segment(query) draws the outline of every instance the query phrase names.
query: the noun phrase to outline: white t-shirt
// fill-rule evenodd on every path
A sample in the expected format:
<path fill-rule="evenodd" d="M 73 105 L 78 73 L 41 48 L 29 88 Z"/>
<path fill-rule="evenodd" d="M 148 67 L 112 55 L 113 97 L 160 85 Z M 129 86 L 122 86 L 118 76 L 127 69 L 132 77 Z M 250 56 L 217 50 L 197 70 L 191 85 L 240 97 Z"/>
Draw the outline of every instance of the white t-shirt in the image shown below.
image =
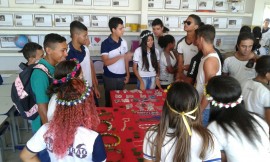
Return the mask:
<path fill-rule="evenodd" d="M 223 67 L 222 72 L 230 74 L 228 75 L 232 77 L 233 77 L 239 81 L 239 83 L 243 83 L 243 82 L 248 80 L 251 79 L 255 78 L 256 74 L 255 67 L 255 62 L 254 65 L 252 68 L 247 68 L 246 65 L 249 62 L 247 61 L 242 61 L 238 60 L 235 56 L 232 56 L 225 59 Z"/>
<path fill-rule="evenodd" d="M 80 162 L 101 161 L 106 161 L 106 154 L 103 141 L 101 135 L 100 135 L 96 132 L 92 130 L 87 129 L 83 127 L 79 127 L 77 128 L 77 132 L 75 134 L 73 145 L 69 147 L 67 151 L 65 156 L 61 159 L 57 159 L 56 155 L 52 152 L 52 147 L 53 138 L 49 138 L 46 142 L 43 136 L 46 132 L 48 129 L 49 124 L 47 123 L 42 126 L 27 143 L 26 146 L 27 147 L 29 151 L 36 153 L 41 151 L 45 149 L 47 149 L 48 152 L 51 160 L 51 162 Z"/>
<path fill-rule="evenodd" d="M 90 87 L 92 87 L 92 77 L 90 61 L 90 52 L 88 48 L 86 48 L 88 47 L 84 45 L 84 50 L 86 55 L 85 56 L 82 62 L 80 62 L 81 67 L 83 74 L 84 79 L 88 81 Z M 67 50 L 68 53 L 71 49 L 74 49 L 75 51 L 74 47 L 70 47 L 70 43 Z"/>
<path fill-rule="evenodd" d="M 254 142 L 256 142 L 258 149 L 248 141 L 248 140 L 243 134 L 240 130 L 236 132 L 234 131 L 229 127 L 227 127 L 228 129 L 232 134 L 228 134 L 215 122 L 217 121 L 212 122 L 208 125 L 208 129 L 215 135 L 218 141 L 220 146 L 220 150 L 224 150 L 227 158 L 227 162 L 266 162 L 270 161 L 270 153 L 269 132 L 269 128 L 266 122 L 261 119 L 257 116 L 254 115 L 255 119 L 260 123 L 264 130 L 261 129 L 261 127 L 257 126 L 256 127 L 258 133 L 260 134 L 261 138 L 261 143 L 255 139 L 254 138 Z M 240 140 L 238 137 L 239 135 L 241 138 Z"/>
<path fill-rule="evenodd" d="M 168 73 L 166 68 L 167 64 L 166 57 L 163 51 L 160 56 L 160 84 L 163 85 L 167 85 L 171 84 L 174 80 L 174 74 L 172 74 Z M 170 61 L 173 68 L 176 64 L 177 60 L 172 52 L 171 51 Z"/>
<path fill-rule="evenodd" d="M 187 44 L 185 38 L 180 42 L 179 43 L 177 47 L 177 51 L 178 53 L 182 53 L 183 54 L 183 58 L 184 64 L 182 65 L 190 65 L 191 60 L 198 52 L 198 50 L 197 45 L 196 47 L 193 43 L 191 44 Z M 184 71 L 185 76 L 187 73 L 187 71 Z"/>
<path fill-rule="evenodd" d="M 52 119 L 57 105 L 56 102 L 57 95 L 55 93 L 50 99 L 48 106 L 47 116 L 49 123 Z"/>
<path fill-rule="evenodd" d="M 260 116 L 264 118 L 265 116 L 265 107 L 270 107 L 270 88 L 269 90 L 266 86 L 259 82 L 253 80 L 249 80 L 240 85 L 242 86 L 242 93 L 246 109 L 249 111 L 254 112 L 260 115 Z"/>
<path fill-rule="evenodd" d="M 133 58 L 133 62 L 138 64 L 138 70 L 140 77 L 151 77 L 156 76 L 156 72 L 152 65 L 150 55 L 150 51 L 148 54 L 147 52 L 147 57 L 149 64 L 149 72 L 144 66 L 142 70 L 143 63 L 142 60 L 142 51 L 141 47 L 139 47 L 135 50 Z M 158 51 L 159 50 L 155 49 L 156 57 L 157 57 L 157 61 L 161 60 L 160 59 L 160 56 Z"/>
<path fill-rule="evenodd" d="M 83 75 L 84 79 L 88 81 L 90 87 L 92 87 L 92 77 L 91 72 L 92 68 L 91 70 L 90 59 L 90 53 L 89 49 L 85 46 L 86 56 L 85 56 L 83 61 L 80 63 L 83 73 Z"/>
<path fill-rule="evenodd" d="M 200 162 L 204 161 L 219 162 L 221 161 L 221 154 L 219 148 L 218 143 L 214 136 L 213 135 L 214 144 L 213 149 L 209 148 L 207 149 L 205 159 L 200 159 L 199 155 L 202 149 L 203 140 L 201 136 L 195 131 L 192 128 L 191 144 L 190 149 L 191 147 L 190 156 L 190 161 L 188 162 Z M 164 144 L 161 151 L 161 162 L 171 162 L 173 161 L 173 157 L 175 150 L 176 145 L 175 144 L 175 140 L 178 140 L 173 138 L 170 142 L 170 137 L 166 136 L 164 140 Z M 151 156 L 151 149 L 154 139 L 155 138 L 157 134 L 155 131 L 153 135 L 152 136 L 153 131 L 147 131 L 145 137 L 144 136 L 143 150 L 144 158 L 150 160 L 152 160 L 156 157 Z M 168 129 L 168 132 L 172 133 L 175 130 L 171 129 Z M 147 140 L 149 139 L 150 141 Z"/>
<path fill-rule="evenodd" d="M 205 56 L 203 56 L 201 61 L 199 65 L 198 72 L 196 80 L 196 88 L 200 97 L 200 99 L 202 98 L 204 90 L 205 82 L 205 75 L 203 67 L 204 67 L 204 62 L 208 59 L 206 58 L 213 57 L 214 57 L 218 59 L 219 63 L 219 69 L 217 73 L 216 72 L 216 76 L 219 75 L 221 75 L 221 62 L 217 53 L 211 53 L 204 57 Z"/>

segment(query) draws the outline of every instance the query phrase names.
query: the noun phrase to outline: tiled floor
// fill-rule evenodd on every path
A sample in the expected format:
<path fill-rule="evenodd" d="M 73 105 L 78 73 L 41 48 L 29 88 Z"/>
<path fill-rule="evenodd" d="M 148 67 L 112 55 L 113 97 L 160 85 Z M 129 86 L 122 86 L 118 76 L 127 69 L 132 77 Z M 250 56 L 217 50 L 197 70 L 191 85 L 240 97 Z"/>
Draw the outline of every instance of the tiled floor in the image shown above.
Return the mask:
<path fill-rule="evenodd" d="M 11 150 L 5 150 L 4 153 L 4 157 L 3 162 L 20 162 L 21 160 L 19 159 L 19 155 L 21 150 L 16 149 L 15 153 Z M 22 138 L 22 143 L 26 143 L 28 140 L 29 139 L 31 138 L 32 134 L 31 130 L 30 129 L 28 133 L 26 130 L 20 130 Z M 100 85 L 99 88 L 102 97 L 103 98 L 99 99 L 99 103 L 100 107 L 104 106 L 104 90 L 102 85 Z M 126 87 L 126 89 L 135 89 L 136 87 L 136 85 L 134 84 L 128 84 Z M 18 123 L 22 123 L 24 122 L 20 122 Z"/>
<path fill-rule="evenodd" d="M 22 150 L 16 149 L 14 153 L 13 150 L 5 150 L 4 153 L 4 157 L 3 162 L 21 162 L 20 158 L 19 160 L 19 155 L 21 151 Z M 31 139 L 32 133 L 30 129 L 28 132 L 25 130 L 20 130 L 21 135 L 22 139 L 22 142 L 20 143 L 25 143 L 27 142 L 30 137 Z"/>

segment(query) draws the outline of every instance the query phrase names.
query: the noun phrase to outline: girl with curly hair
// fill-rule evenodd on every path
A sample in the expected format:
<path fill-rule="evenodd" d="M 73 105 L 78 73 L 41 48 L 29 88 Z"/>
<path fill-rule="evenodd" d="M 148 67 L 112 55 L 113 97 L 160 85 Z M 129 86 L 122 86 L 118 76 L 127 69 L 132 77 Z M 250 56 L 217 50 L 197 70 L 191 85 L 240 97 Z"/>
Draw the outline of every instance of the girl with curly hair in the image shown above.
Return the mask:
<path fill-rule="evenodd" d="M 68 61 L 64 61 L 58 64 L 55 69 L 55 79 L 49 89 L 49 94 L 53 94 L 52 100 L 56 102 L 55 110 L 52 110 L 52 118 L 50 122 L 43 125 L 38 131 L 27 143 L 20 156 L 23 161 L 39 161 L 36 153 L 46 148 L 52 161 L 54 162 L 89 161 L 101 162 L 106 160 L 106 155 L 103 141 L 100 134 L 96 132 L 97 127 L 100 122 L 93 99 L 93 95 L 87 82 L 81 79 L 80 80 L 81 70 L 80 64 L 73 60 Z M 50 105 L 48 109 L 52 109 Z"/>

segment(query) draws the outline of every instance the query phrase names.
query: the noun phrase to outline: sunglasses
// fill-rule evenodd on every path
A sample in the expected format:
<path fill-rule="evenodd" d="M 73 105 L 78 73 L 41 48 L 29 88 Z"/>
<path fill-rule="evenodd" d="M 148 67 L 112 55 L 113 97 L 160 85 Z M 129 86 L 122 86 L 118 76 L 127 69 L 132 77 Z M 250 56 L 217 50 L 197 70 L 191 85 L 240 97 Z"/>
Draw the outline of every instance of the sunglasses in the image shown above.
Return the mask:
<path fill-rule="evenodd" d="M 184 21 L 183 24 L 187 24 L 188 26 L 191 25 L 192 22 L 190 21 Z"/>
<path fill-rule="evenodd" d="M 247 68 L 253 68 L 254 65 L 256 60 L 253 58 L 249 60 L 246 65 Z"/>

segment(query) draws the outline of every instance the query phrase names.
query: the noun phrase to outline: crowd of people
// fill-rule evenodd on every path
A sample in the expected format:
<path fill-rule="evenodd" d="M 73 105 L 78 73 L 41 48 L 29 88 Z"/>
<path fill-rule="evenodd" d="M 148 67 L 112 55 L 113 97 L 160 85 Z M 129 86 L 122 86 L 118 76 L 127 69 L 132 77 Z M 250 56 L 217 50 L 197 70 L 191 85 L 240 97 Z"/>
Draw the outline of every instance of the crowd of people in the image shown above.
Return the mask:
<path fill-rule="evenodd" d="M 270 123 L 270 58 L 266 38 L 268 30 L 269 19 L 265 19 L 263 30 L 259 27 L 254 27 L 252 31 L 247 25 L 242 28 L 237 39 L 236 50 L 233 56 L 225 58 L 214 46 L 216 32 L 214 27 L 203 23 L 198 15 L 192 14 L 184 21 L 184 29 L 186 36 L 176 41 L 160 19 L 155 19 L 152 24 L 153 31 L 145 30 L 140 33 L 140 45 L 134 52 L 130 52 L 127 43 L 123 38 L 124 26 L 122 19 L 114 16 L 109 21 L 109 27 L 111 34 L 102 42 L 100 52 L 104 67 L 103 77 L 105 94 L 105 107 L 111 107 L 110 90 L 123 90 L 130 79 L 129 62 L 133 61 L 133 72 L 137 79 L 137 89 L 143 90 L 150 89 L 168 89 L 159 124 L 149 128 L 145 136 L 143 146 L 144 162 L 159 161 L 196 162 L 207 161 L 211 162 L 218 161 L 239 162 L 248 161 L 269 161 L 270 155 L 269 127 Z M 87 27 L 79 21 L 73 21 L 70 25 L 71 42 L 67 43 L 65 38 L 57 34 L 52 33 L 45 36 L 43 47 L 45 56 L 40 45 L 32 42 L 25 45 L 22 51 L 28 62 L 25 66 L 36 63 L 43 64 L 48 70 L 53 79 L 39 69 L 34 70 L 31 77 L 31 86 L 36 99 L 39 116 L 32 123 L 33 136 L 27 143 L 20 156 L 23 161 L 80 161 L 106 161 L 106 155 L 102 139 L 96 129 L 100 121 L 97 114 L 96 107 L 101 96 L 98 87 L 98 82 L 88 46 L 90 44 Z M 84 145 L 85 152 L 76 155 L 71 151 L 80 145 Z"/>

